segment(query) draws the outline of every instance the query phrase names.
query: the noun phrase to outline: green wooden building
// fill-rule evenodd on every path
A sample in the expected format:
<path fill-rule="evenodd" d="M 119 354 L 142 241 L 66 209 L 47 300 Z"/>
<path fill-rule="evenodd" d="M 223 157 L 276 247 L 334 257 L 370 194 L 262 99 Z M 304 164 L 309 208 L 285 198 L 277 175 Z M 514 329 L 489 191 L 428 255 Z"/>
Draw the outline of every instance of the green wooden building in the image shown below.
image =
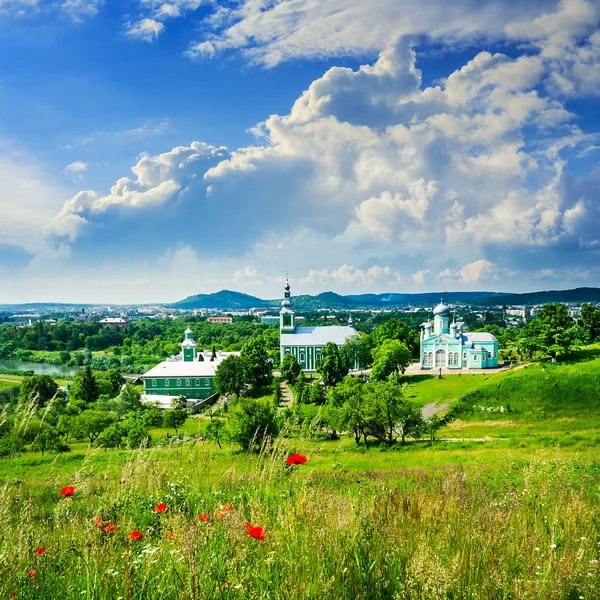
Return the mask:
<path fill-rule="evenodd" d="M 162 362 L 143 375 L 144 389 L 142 400 L 146 402 L 157 402 L 164 407 L 170 407 L 172 399 L 184 395 L 190 401 L 206 399 L 215 393 L 214 375 L 219 364 L 230 355 L 240 353 L 226 353 L 220 351 L 214 356 L 208 351 L 198 353 L 192 330 L 188 328 L 185 332 L 185 338 L 181 344 L 182 348 L 181 353 Z"/>

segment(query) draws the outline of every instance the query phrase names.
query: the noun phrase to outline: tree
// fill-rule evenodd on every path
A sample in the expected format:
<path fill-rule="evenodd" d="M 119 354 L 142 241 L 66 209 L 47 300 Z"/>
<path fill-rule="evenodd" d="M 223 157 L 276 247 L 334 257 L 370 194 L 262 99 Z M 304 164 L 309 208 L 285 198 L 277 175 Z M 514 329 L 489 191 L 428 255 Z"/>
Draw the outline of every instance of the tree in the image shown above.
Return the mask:
<path fill-rule="evenodd" d="M 277 381 L 275 385 L 274 398 L 274 403 L 275 407 L 279 407 L 281 403 L 283 400 L 283 393 L 281 388 L 281 384 Z"/>
<path fill-rule="evenodd" d="M 578 322 L 579 327 L 583 330 L 586 342 L 591 343 L 600 339 L 600 311 L 593 303 L 583 303 L 581 306 L 580 318 Z"/>
<path fill-rule="evenodd" d="M 70 388 L 70 395 L 74 400 L 78 400 L 88 404 L 92 403 L 98 400 L 100 394 L 98 384 L 93 374 L 90 366 L 88 365 L 84 370 L 77 373 Z"/>
<path fill-rule="evenodd" d="M 114 423 L 106 428 L 98 437 L 96 441 L 98 447 L 109 448 L 116 448 L 120 447 L 126 434 L 124 427 L 119 423 Z"/>
<path fill-rule="evenodd" d="M 123 382 L 123 377 L 116 369 L 110 369 L 107 371 L 94 376 L 98 385 L 99 395 L 106 395 L 112 398 L 116 397 L 120 392 Z"/>
<path fill-rule="evenodd" d="M 284 357 L 281 364 L 280 369 L 281 376 L 291 384 L 294 385 L 296 382 L 302 370 L 300 365 L 292 354 L 288 353 Z"/>
<path fill-rule="evenodd" d="M 252 338 L 243 345 L 241 352 L 241 356 L 246 362 L 248 366 L 248 382 L 255 387 L 265 387 L 270 385 L 273 381 L 272 368 L 272 359 L 269 357 L 267 348 L 263 339 L 259 338 Z"/>
<path fill-rule="evenodd" d="M 279 429 L 276 419 L 276 409 L 268 399 L 255 399 L 243 397 L 232 403 L 229 414 L 229 429 L 231 439 L 245 450 L 255 446 L 259 447 L 268 439 L 277 435 Z"/>
<path fill-rule="evenodd" d="M 44 456 L 44 452 L 64 452 L 69 450 L 68 446 L 65 445 L 60 438 L 58 431 L 53 427 L 46 423 L 42 423 L 38 432 L 31 446 L 31 451 L 40 451 Z"/>
<path fill-rule="evenodd" d="M 177 408 L 170 410 L 166 410 L 163 417 L 163 426 L 166 428 L 171 428 L 175 429 L 176 434 L 178 434 L 178 428 L 182 426 L 185 422 L 187 418 L 187 413 L 185 409 Z"/>
<path fill-rule="evenodd" d="M 347 376 L 343 381 L 334 388 L 335 392 L 341 396 L 335 399 L 336 404 L 342 403 L 339 410 L 339 416 L 338 425 L 340 429 L 346 428 L 352 430 L 355 438 L 355 445 L 359 446 L 361 435 L 364 439 L 365 445 L 368 449 L 368 444 L 366 428 L 366 416 L 364 399 L 365 385 L 363 381 L 356 377 Z"/>
<path fill-rule="evenodd" d="M 444 423 L 438 416 L 439 415 L 435 414 L 425 420 L 423 424 L 423 428 L 424 432 L 428 434 L 431 442 L 435 441 L 437 433 Z"/>
<path fill-rule="evenodd" d="M 88 437 L 90 447 L 101 433 L 106 429 L 114 422 L 114 418 L 108 411 L 88 410 L 83 412 L 79 415 L 73 418 L 72 423 L 72 434 L 77 439 L 83 439 Z"/>
<path fill-rule="evenodd" d="M 217 391 L 221 394 L 234 394 L 239 396 L 247 383 L 247 373 L 248 369 L 246 361 L 240 356 L 230 355 L 218 365 L 215 374 L 215 384 Z"/>
<path fill-rule="evenodd" d="M 145 423 L 140 418 L 133 418 L 127 420 L 125 423 L 127 446 L 131 449 L 139 448 L 145 440 L 149 440 L 149 435 Z"/>
<path fill-rule="evenodd" d="M 373 350 L 373 355 L 374 359 L 373 363 L 372 374 L 373 379 L 377 381 L 382 381 L 388 378 L 391 374 L 405 371 L 407 366 L 410 364 L 411 354 L 406 344 L 397 340 L 387 339 L 379 346 Z"/>
<path fill-rule="evenodd" d="M 118 412 L 122 415 L 132 411 L 138 410 L 142 407 L 141 398 L 142 393 L 140 388 L 128 383 L 126 383 L 118 399 Z"/>
<path fill-rule="evenodd" d="M 348 373 L 349 369 L 346 355 L 340 351 L 339 347 L 334 342 L 328 342 L 321 352 L 321 357 L 317 362 L 317 370 L 326 386 L 330 386 L 340 382 Z"/>
<path fill-rule="evenodd" d="M 20 390 L 20 399 L 26 402 L 34 401 L 37 408 L 43 407 L 55 396 L 59 389 L 58 385 L 50 375 L 32 375 L 24 378 Z"/>
<path fill-rule="evenodd" d="M 404 398 L 404 386 L 394 381 L 386 381 L 368 385 L 365 397 L 365 405 L 366 427 L 373 436 L 390 446 L 395 443 L 398 432 L 404 445 L 406 436 L 419 434 L 422 424 L 422 417 L 420 409 Z"/>
<path fill-rule="evenodd" d="M 174 409 L 185 409 L 187 405 L 187 399 L 185 396 L 181 395 L 177 397 L 176 397 L 171 400 L 171 407 Z"/>
<path fill-rule="evenodd" d="M 347 339 L 344 347 L 351 367 L 362 369 L 370 367 L 372 363 L 372 357 L 373 341 L 370 335 L 363 332 L 359 332 L 358 335 L 354 335 Z"/>
<path fill-rule="evenodd" d="M 524 328 L 520 344 L 521 349 L 529 356 L 536 352 L 548 353 L 553 358 L 568 352 L 576 346 L 578 330 L 573 321 L 566 306 L 560 303 L 548 303 L 539 310 L 535 318 Z"/>
<path fill-rule="evenodd" d="M 394 340 L 408 342 L 409 338 L 410 330 L 407 324 L 396 318 L 391 318 L 377 327 L 372 334 L 373 339 L 376 346 L 382 345 L 385 340 Z"/>
<path fill-rule="evenodd" d="M 315 382 L 310 389 L 310 402 L 314 404 L 321 405 L 325 403 L 326 399 L 326 395 L 323 386 L 319 382 Z"/>
<path fill-rule="evenodd" d="M 218 445 L 220 449 L 222 448 L 221 441 L 224 436 L 226 427 L 224 421 L 216 417 L 212 417 L 209 422 L 206 428 L 205 435 L 208 440 L 213 441 Z"/>

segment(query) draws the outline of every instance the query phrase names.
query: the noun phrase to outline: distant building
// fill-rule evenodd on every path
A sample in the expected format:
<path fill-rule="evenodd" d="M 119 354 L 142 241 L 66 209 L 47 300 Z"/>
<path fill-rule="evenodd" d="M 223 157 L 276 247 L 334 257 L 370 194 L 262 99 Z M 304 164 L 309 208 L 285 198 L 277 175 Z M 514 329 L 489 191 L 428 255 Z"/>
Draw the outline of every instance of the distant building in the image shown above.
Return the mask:
<path fill-rule="evenodd" d="M 421 340 L 421 369 L 428 369 L 446 368 L 451 369 L 473 369 L 492 368 L 498 366 L 498 341 L 492 334 L 483 332 L 467 333 L 463 331 L 463 324 L 454 322 L 449 325 L 450 308 L 442 303 L 434 308 L 434 322 L 428 321 L 422 325 Z"/>
<path fill-rule="evenodd" d="M 524 319 L 526 318 L 526 310 L 524 307 L 520 307 L 516 308 L 512 307 L 514 308 L 509 308 L 504 311 L 506 315 L 522 317 L 520 318 Z"/>
<path fill-rule="evenodd" d="M 118 318 L 107 317 L 100 320 L 100 323 L 104 325 L 109 325 L 120 328 L 125 328 L 129 322 L 125 319 L 120 317 Z"/>
<path fill-rule="evenodd" d="M 290 285 L 287 283 L 280 313 L 280 344 L 281 360 L 287 354 L 292 354 L 305 372 L 314 372 L 324 346 L 330 341 L 341 347 L 350 338 L 357 335 L 357 331 L 352 326 L 352 321 L 350 320 L 348 326 L 299 327 L 295 325 L 297 320 L 291 299 Z"/>
<path fill-rule="evenodd" d="M 261 318 L 261 322 L 262 324 L 271 325 L 278 325 L 280 320 L 279 316 L 264 315 L 259 318 Z"/>
<path fill-rule="evenodd" d="M 233 354 L 239 355 L 239 352 L 228 353 L 219 351 L 214 355 L 209 351 L 198 353 L 192 330 L 188 328 L 185 332 L 185 338 L 182 344 L 182 350 L 180 354 L 164 361 L 147 372 L 142 377 L 144 384 L 144 393 L 142 400 L 146 402 L 158 402 L 164 407 L 170 407 L 171 400 L 179 396 L 184 396 L 191 400 L 201 400 L 207 398 L 215 393 L 214 377 L 217 367 L 224 359 Z"/>
<path fill-rule="evenodd" d="M 233 317 L 229 316 L 220 316 L 212 315 L 207 318 L 207 322 L 214 324 L 232 324 L 233 322 Z"/>
<path fill-rule="evenodd" d="M 41 318 L 40 314 L 34 313 L 28 313 L 24 314 L 16 314 L 9 317 L 9 322 L 17 327 L 21 327 L 30 326 L 35 322 L 39 321 Z"/>

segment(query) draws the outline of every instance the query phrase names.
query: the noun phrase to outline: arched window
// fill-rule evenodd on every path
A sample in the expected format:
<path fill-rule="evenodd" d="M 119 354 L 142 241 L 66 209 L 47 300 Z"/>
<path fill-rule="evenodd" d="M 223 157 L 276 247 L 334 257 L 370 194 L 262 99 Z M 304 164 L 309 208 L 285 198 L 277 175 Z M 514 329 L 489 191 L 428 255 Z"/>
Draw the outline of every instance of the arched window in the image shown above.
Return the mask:
<path fill-rule="evenodd" d="M 429 352 L 428 357 L 428 363 L 432 365 L 433 365 L 433 353 L 431 352 Z"/>
<path fill-rule="evenodd" d="M 301 363 L 305 362 L 305 356 L 304 352 L 301 352 L 300 355 L 300 361 Z"/>
<path fill-rule="evenodd" d="M 435 356 L 435 366 L 436 368 L 441 367 L 446 367 L 446 354 L 444 350 L 440 349 L 436 351 Z"/>

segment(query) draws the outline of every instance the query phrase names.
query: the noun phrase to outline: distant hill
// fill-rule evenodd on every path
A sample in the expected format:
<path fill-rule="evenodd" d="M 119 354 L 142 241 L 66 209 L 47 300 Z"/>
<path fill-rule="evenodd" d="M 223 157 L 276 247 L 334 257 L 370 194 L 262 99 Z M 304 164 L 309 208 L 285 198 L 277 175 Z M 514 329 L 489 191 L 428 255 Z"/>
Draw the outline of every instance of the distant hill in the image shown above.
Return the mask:
<path fill-rule="evenodd" d="M 485 306 L 491 306 L 500 304 L 505 305 L 532 305 L 543 304 L 551 302 L 573 303 L 588 302 L 600 302 L 600 288 L 585 287 L 568 290 L 556 290 L 503 295 L 500 297 L 482 297 L 472 300 L 473 304 Z"/>
<path fill-rule="evenodd" d="M 342 295 L 329 291 L 314 296 L 308 295 L 293 296 L 294 308 L 299 311 L 309 311 L 321 309 L 346 310 L 355 310 L 361 308 L 386 308 L 404 306 L 436 305 L 442 297 L 446 302 L 463 302 L 488 296 L 496 298 L 503 294 L 495 292 L 441 292 L 418 294 L 398 294 L 390 293 L 384 294 Z M 184 309 L 198 309 L 203 308 L 223 310 L 247 310 L 251 308 L 279 307 L 281 299 L 264 300 L 250 295 L 228 290 L 224 290 L 212 294 L 198 294 L 186 298 L 169 306 L 173 308 Z"/>
<path fill-rule="evenodd" d="M 247 310 L 251 308 L 267 307 L 273 305 L 268 301 L 259 298 L 239 292 L 227 290 L 222 290 L 212 294 L 201 294 L 190 296 L 169 306 L 173 308 L 184 309 L 197 309 L 202 308 L 224 310 Z"/>

